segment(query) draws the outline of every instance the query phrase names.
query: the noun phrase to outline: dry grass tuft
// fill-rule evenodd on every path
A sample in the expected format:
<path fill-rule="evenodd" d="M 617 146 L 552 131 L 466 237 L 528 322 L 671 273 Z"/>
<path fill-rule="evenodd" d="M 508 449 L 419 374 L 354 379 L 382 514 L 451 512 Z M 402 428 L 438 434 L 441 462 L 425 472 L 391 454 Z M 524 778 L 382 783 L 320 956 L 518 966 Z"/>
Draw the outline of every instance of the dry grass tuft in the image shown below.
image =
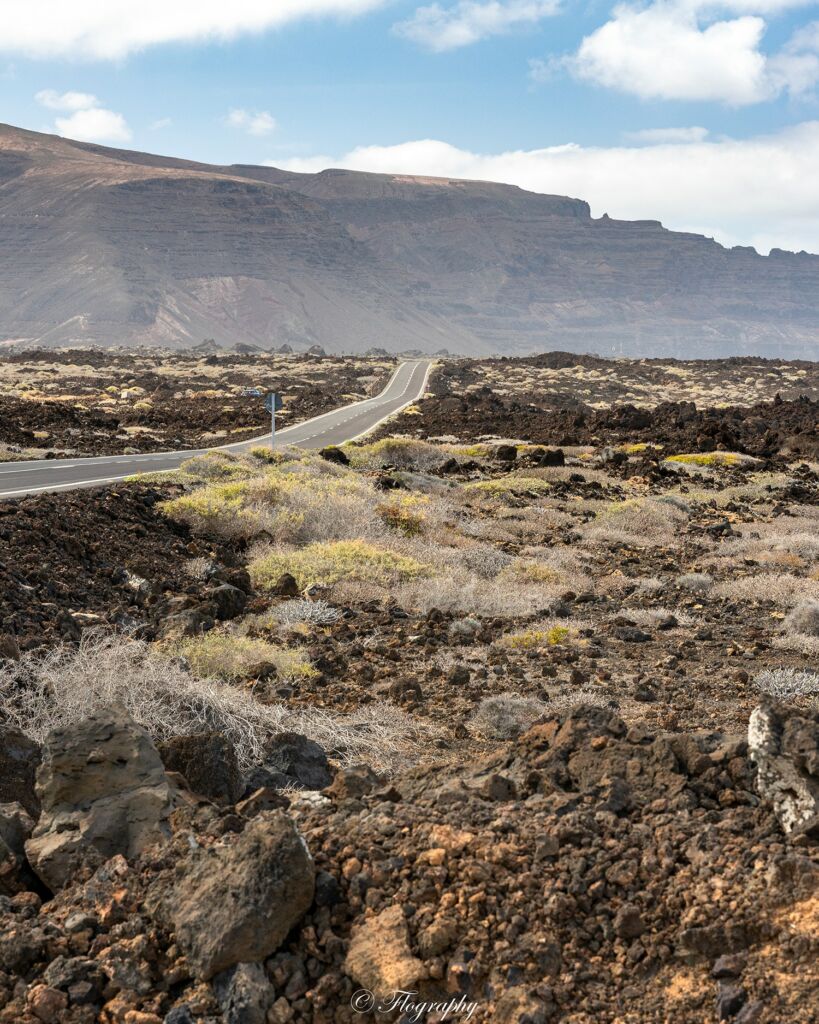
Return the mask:
<path fill-rule="evenodd" d="M 273 735 L 285 731 L 304 733 L 345 765 L 364 761 L 380 771 L 392 771 L 418 760 L 419 753 L 439 731 L 429 723 L 422 724 L 389 702 L 372 702 L 349 716 L 334 714 L 315 708 L 293 710 L 283 705 L 263 705 L 247 693 L 217 679 L 203 679 L 189 673 L 183 665 L 153 651 L 147 643 L 99 630 L 86 631 L 78 647 L 62 646 L 47 652 L 26 652 L 18 662 L 0 662 L 0 720 L 16 726 L 32 738 L 42 743 L 51 730 L 81 720 L 111 703 L 120 703 L 158 742 L 174 736 L 216 731 L 225 734 L 234 745 L 243 771 L 263 762 L 265 745 Z"/>

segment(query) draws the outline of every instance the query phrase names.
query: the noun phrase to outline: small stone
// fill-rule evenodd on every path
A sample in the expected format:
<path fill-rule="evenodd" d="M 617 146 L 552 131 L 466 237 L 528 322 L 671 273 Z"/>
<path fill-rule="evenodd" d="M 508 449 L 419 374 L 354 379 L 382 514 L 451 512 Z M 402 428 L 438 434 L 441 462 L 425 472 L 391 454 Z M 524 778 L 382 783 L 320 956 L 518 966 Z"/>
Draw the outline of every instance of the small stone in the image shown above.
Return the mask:
<path fill-rule="evenodd" d="M 626 904 L 619 909 L 614 920 L 614 928 L 616 933 L 620 938 L 627 939 L 634 939 L 642 935 L 646 929 L 638 908 L 630 904 Z"/>
<path fill-rule="evenodd" d="M 720 982 L 716 1004 L 718 1020 L 722 1021 L 735 1017 L 747 1001 L 747 991 L 739 985 Z"/>
<path fill-rule="evenodd" d="M 30 990 L 28 994 L 28 1003 L 33 1015 L 46 1024 L 60 1024 L 67 1007 L 68 999 L 65 993 L 44 985 L 39 985 Z"/>

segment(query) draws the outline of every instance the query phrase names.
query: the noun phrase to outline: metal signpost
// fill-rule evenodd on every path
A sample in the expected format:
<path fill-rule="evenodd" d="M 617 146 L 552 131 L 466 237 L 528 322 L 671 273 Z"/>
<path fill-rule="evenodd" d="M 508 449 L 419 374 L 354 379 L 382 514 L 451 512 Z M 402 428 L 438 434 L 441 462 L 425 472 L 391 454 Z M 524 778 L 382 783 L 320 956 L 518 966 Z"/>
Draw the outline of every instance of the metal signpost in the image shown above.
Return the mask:
<path fill-rule="evenodd" d="M 278 393 L 270 392 L 265 396 L 264 405 L 265 409 L 271 413 L 271 448 L 275 447 L 275 413 L 282 408 L 283 404 L 282 398 Z"/>

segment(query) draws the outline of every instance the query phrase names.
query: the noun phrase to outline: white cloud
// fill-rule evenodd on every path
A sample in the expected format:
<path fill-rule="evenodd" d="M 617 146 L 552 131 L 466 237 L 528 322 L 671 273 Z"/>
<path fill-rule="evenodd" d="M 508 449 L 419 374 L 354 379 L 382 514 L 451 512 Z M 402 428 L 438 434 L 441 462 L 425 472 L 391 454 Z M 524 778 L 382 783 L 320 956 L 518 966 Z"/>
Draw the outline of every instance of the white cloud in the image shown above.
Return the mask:
<path fill-rule="evenodd" d="M 359 147 L 340 159 L 320 157 L 311 160 L 293 159 L 279 165 L 294 171 L 315 171 L 331 166 L 378 172 L 479 179 L 512 183 L 536 192 L 576 196 L 588 200 L 596 217 L 606 212 L 621 219 L 661 219 L 666 227 L 712 235 L 724 244 L 750 244 L 765 252 L 772 247 L 819 252 L 819 178 L 814 171 L 819 164 L 819 120 L 800 124 L 774 135 L 738 140 L 704 141 L 604 148 L 582 147 L 574 144 L 490 155 L 469 152 L 436 140 L 421 140 L 390 147 Z"/>
<path fill-rule="evenodd" d="M 410 19 L 398 23 L 393 27 L 396 33 L 434 52 L 441 52 L 472 44 L 488 37 L 504 33 L 520 25 L 533 24 L 558 12 L 560 0 L 461 0 L 448 8 L 436 3 L 418 8 Z"/>
<path fill-rule="evenodd" d="M 708 130 L 698 126 L 690 127 L 646 129 L 624 133 L 624 138 L 628 141 L 653 144 L 702 142 L 708 135 Z"/>
<path fill-rule="evenodd" d="M 91 94 L 71 91 L 60 94 L 53 90 L 47 89 L 38 92 L 35 96 L 37 102 L 49 109 L 70 112 L 70 116 L 56 118 L 53 130 L 61 136 L 79 141 L 90 142 L 127 142 L 131 140 L 132 134 L 123 116 L 113 111 L 100 107 L 98 98 Z"/>
<path fill-rule="evenodd" d="M 170 117 L 165 117 L 153 121 L 149 126 L 150 131 L 158 131 L 169 127 L 174 123 Z"/>
<path fill-rule="evenodd" d="M 773 99 L 786 91 L 796 95 L 810 90 L 819 80 L 819 59 L 811 40 L 795 39 L 780 52 L 769 56 L 759 48 L 767 26 L 760 13 L 776 13 L 795 4 L 785 0 L 729 0 L 719 3 L 702 0 L 660 0 L 644 8 L 625 4 L 616 7 L 610 20 L 583 39 L 577 52 L 561 62 L 578 78 L 647 99 L 718 101 L 737 107 Z M 713 20 L 715 10 L 728 10 L 740 16 L 724 20 Z M 535 66 L 532 75 L 537 78 L 541 70 Z"/>
<path fill-rule="evenodd" d="M 95 96 L 91 94 L 73 91 L 69 91 L 61 94 L 51 89 L 46 89 L 38 92 L 35 96 L 36 101 L 49 109 L 63 111 L 74 111 L 87 109 L 98 106 L 99 102 Z"/>
<path fill-rule="evenodd" d="M 130 141 L 133 135 L 122 115 L 103 108 L 91 108 L 75 112 L 69 117 L 56 119 L 56 130 L 59 135 L 79 141 L 120 143 Z"/>
<path fill-rule="evenodd" d="M 359 15 L 382 6 L 388 0 L 229 0 L 198 0 L 194 4 L 180 0 L 40 0 L 3 0 L 0 52 L 20 54 L 38 59 L 65 56 L 98 59 L 120 59 L 131 53 L 154 45 L 176 42 L 196 42 L 233 39 L 242 34 L 258 33 L 281 26 L 301 18 L 326 15 L 345 16 Z"/>
<path fill-rule="evenodd" d="M 276 129 L 277 125 L 275 118 L 267 111 L 255 111 L 251 112 L 244 109 L 232 109 L 226 117 L 225 122 L 228 126 L 241 129 L 251 135 L 261 137 L 269 135 Z"/>

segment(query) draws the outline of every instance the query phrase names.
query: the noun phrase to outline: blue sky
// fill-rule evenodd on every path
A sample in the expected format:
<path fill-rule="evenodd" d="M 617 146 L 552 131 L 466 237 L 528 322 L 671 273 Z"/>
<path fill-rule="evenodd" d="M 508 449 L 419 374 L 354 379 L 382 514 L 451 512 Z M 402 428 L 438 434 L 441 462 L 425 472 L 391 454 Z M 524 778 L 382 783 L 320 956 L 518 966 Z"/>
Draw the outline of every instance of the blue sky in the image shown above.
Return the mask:
<path fill-rule="evenodd" d="M 201 0 L 195 5 L 164 0 L 71 0 L 4 0 L 4 25 L 0 41 L 1 120 L 92 141 L 216 162 L 270 163 L 304 171 L 342 165 L 368 170 L 490 178 L 588 199 L 595 215 L 656 218 L 677 229 L 702 231 L 727 244 L 819 250 L 819 4 L 787 0 L 657 0 L 638 4 L 555 0 L 442 0 L 433 4 L 399 0 Z"/>

